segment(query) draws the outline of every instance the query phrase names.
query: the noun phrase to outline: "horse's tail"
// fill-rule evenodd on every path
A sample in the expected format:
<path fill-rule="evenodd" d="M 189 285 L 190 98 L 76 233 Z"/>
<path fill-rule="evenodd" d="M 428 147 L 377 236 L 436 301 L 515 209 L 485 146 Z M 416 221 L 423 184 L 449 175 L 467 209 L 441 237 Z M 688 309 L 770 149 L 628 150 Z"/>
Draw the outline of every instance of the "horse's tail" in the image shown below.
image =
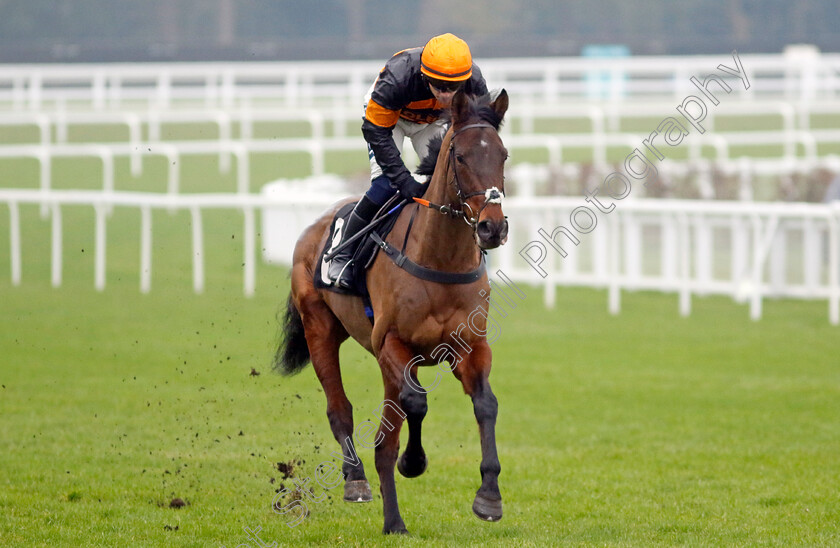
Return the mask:
<path fill-rule="evenodd" d="M 285 313 L 282 323 L 282 339 L 276 352 L 273 369 L 286 376 L 296 374 L 304 368 L 310 360 L 310 356 L 301 316 L 294 304 L 290 293 Z"/>

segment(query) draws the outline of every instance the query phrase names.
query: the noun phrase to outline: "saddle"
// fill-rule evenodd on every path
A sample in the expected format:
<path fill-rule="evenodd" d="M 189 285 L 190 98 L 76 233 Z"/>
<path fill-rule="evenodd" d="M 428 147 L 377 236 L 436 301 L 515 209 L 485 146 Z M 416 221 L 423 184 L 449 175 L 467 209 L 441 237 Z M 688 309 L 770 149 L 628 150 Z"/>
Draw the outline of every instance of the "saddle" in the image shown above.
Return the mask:
<path fill-rule="evenodd" d="M 354 295 L 361 297 L 363 301 L 366 316 L 372 321 L 373 313 L 366 281 L 366 271 L 373 263 L 380 248 L 376 240 L 382 241 L 391 231 L 399 216 L 397 212 L 390 215 L 375 228 L 363 237 L 356 249 L 350 266 L 353 283 L 351 289 L 344 289 L 331 285 L 331 281 L 327 274 L 329 262 L 324 260 L 324 255 L 340 242 L 344 224 L 356 205 L 356 201 L 345 205 L 338 210 L 334 217 L 330 227 L 330 236 L 327 240 L 319 256 L 314 275 L 314 284 L 316 288 L 324 289 L 341 294 Z"/>
<path fill-rule="evenodd" d="M 453 273 L 426 268 L 410 260 L 404 253 L 409 234 L 419 207 L 415 207 L 408 225 L 401 251 L 385 242 L 385 238 L 392 229 L 399 215 L 395 214 L 388 214 L 384 221 L 366 235 L 355 251 L 350 267 L 353 286 L 348 290 L 333 286 L 328 276 L 328 262 L 324 258 L 341 240 L 343 226 L 355 206 L 355 202 L 344 205 L 334 216 L 330 229 L 330 236 L 320 254 L 314 275 L 314 284 L 316 288 L 325 289 L 342 294 L 357 295 L 363 299 L 365 315 L 373 322 L 373 312 L 366 281 L 366 271 L 373 263 L 380 249 L 400 268 L 417 278 L 443 284 L 470 284 L 480 279 L 486 272 L 485 252 L 481 251 L 479 266 L 472 271 Z M 390 206 L 386 204 L 379 213 Z M 442 211 L 441 206 L 433 205 Z"/>

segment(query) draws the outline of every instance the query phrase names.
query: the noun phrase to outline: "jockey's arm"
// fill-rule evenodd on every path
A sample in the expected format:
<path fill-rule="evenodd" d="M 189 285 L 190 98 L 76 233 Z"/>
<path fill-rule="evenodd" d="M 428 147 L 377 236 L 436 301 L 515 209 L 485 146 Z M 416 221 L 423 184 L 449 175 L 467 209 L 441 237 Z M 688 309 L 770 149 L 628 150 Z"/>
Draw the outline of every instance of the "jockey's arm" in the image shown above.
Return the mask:
<path fill-rule="evenodd" d="M 399 118 L 399 112 L 380 106 L 371 99 L 368 105 L 362 127 L 362 132 L 365 139 L 370 146 L 378 163 L 393 186 L 398 189 L 404 184 L 413 180 L 410 172 L 406 167 L 401 157 L 400 152 L 393 139 L 393 129 Z"/>

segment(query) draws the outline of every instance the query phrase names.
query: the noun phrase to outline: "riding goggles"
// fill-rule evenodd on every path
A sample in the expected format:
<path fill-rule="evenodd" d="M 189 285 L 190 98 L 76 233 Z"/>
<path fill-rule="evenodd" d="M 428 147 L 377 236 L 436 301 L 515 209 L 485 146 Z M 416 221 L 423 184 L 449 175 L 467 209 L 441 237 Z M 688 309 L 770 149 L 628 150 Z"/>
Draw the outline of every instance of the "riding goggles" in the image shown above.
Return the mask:
<path fill-rule="evenodd" d="M 464 81 L 447 81 L 428 78 L 427 80 L 431 86 L 440 92 L 455 92 L 462 88 L 464 84 Z"/>

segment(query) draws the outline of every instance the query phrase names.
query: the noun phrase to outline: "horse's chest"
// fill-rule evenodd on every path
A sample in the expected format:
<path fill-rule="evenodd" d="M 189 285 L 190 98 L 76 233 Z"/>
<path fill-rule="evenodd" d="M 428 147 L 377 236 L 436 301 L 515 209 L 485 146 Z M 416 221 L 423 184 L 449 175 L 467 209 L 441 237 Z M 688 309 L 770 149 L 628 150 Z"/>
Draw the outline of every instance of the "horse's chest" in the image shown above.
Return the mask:
<path fill-rule="evenodd" d="M 449 343 L 451 339 L 458 336 L 473 339 L 480 337 L 486 332 L 486 312 L 479 302 L 474 302 L 461 299 L 439 300 L 438 303 L 416 304 L 402 308 L 397 318 L 397 330 L 414 345 L 425 347 L 435 347 L 442 343 Z"/>

